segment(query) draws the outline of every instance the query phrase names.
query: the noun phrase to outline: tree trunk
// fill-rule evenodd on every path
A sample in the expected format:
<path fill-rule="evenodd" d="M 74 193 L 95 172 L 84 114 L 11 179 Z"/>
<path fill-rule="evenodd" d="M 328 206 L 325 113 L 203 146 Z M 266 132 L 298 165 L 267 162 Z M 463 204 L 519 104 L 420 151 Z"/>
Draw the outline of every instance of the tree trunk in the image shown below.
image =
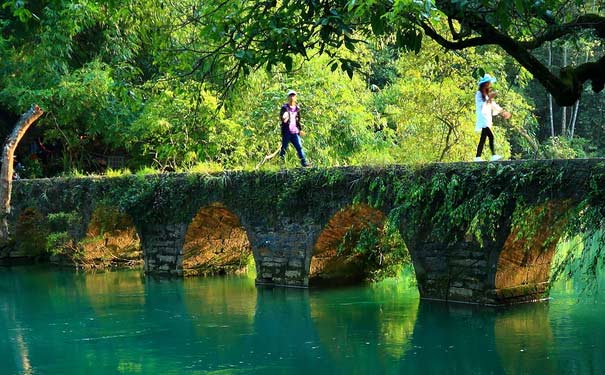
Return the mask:
<path fill-rule="evenodd" d="M 565 137 L 567 132 L 567 107 L 561 107 L 562 111 L 561 128 L 561 137 Z"/>
<path fill-rule="evenodd" d="M 570 129 L 570 139 L 573 139 L 575 131 L 575 127 L 577 120 L 578 113 L 579 109 L 580 101 L 579 99 L 576 104 L 575 111 L 573 115 L 573 117 Z M 589 51 L 587 48 L 586 52 L 586 56 L 585 61 L 588 62 L 589 56 Z"/>
<path fill-rule="evenodd" d="M 549 91 L 548 95 L 548 99 L 549 117 L 550 121 L 551 137 L 554 138 L 555 136 L 554 118 L 553 113 L 553 98 L 551 93 Z M 548 65 L 549 69 L 552 69 L 552 42 L 549 42 L 548 47 Z"/>
<path fill-rule="evenodd" d="M 578 112 L 579 110 L 580 100 L 578 100 L 575 106 L 575 108 L 572 115 L 569 130 L 570 128 L 570 134 L 569 138 L 572 139 L 573 139 L 574 135 Z"/>
<path fill-rule="evenodd" d="M 563 106 L 562 109 L 561 133 L 561 137 L 565 137 L 567 132 L 566 125 L 567 127 L 567 107 Z M 563 47 L 563 67 L 567 66 L 567 47 L 565 44 Z"/>
<path fill-rule="evenodd" d="M 13 170 L 13 163 L 14 153 L 18 144 L 32 123 L 35 121 L 44 113 L 37 104 L 32 106 L 29 111 L 21 115 L 21 116 L 12 132 L 7 138 L 4 144 L 2 152 L 2 165 L 0 171 L 0 202 L 2 211 L 1 215 L 2 219 L 0 225 L 0 241 L 7 241 L 9 235 L 7 218 L 10 213 L 10 202 L 12 186 Z"/>

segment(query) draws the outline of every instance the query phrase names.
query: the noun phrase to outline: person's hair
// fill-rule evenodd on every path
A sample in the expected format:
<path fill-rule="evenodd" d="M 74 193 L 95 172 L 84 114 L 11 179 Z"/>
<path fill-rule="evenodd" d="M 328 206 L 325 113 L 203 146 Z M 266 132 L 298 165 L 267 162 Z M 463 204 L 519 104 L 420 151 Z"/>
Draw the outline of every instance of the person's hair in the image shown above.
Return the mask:
<path fill-rule="evenodd" d="M 490 82 L 488 81 L 486 82 L 484 82 L 479 85 L 479 91 L 481 92 L 482 100 L 485 101 L 486 101 L 485 95 L 483 89 L 484 91 L 484 87 Z"/>

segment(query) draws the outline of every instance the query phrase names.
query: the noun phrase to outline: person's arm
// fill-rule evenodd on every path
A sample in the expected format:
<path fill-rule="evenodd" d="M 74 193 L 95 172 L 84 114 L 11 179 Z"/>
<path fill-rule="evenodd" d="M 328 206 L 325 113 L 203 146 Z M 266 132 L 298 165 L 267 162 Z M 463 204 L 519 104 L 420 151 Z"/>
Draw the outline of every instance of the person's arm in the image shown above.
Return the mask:
<path fill-rule="evenodd" d="M 299 134 L 300 136 L 304 136 L 305 133 L 304 133 L 302 124 L 301 119 L 301 114 L 300 116 L 301 111 L 300 106 L 298 106 L 297 117 L 297 122 L 296 124 L 299 130 Z"/>
<path fill-rule="evenodd" d="M 510 112 L 509 112 L 505 110 L 494 101 L 492 103 L 492 107 L 493 115 L 498 115 L 502 117 L 507 120 L 510 119 L 511 115 Z"/>
<path fill-rule="evenodd" d="M 285 106 L 282 106 L 280 110 L 280 114 L 279 116 L 281 125 L 287 122 L 287 117 L 285 117 L 287 110 Z"/>
<path fill-rule="evenodd" d="M 491 101 L 492 115 L 494 116 L 499 115 L 505 119 L 510 119 L 511 115 L 508 111 L 504 110 L 501 106 L 499 106 L 495 100 L 494 100 L 497 95 L 497 91 L 493 90 L 495 91 L 490 92 L 489 96 Z"/>
<path fill-rule="evenodd" d="M 497 104 L 494 100 L 492 100 L 491 105 L 492 111 L 492 115 L 494 116 L 499 115 L 504 111 L 502 107 Z"/>

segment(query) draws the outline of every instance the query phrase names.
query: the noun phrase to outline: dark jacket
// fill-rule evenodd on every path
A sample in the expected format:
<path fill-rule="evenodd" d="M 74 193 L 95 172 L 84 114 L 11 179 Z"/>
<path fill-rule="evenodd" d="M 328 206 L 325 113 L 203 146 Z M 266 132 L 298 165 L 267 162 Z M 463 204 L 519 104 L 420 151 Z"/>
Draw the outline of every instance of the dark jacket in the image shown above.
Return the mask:
<path fill-rule="evenodd" d="M 289 121 L 283 121 L 283 115 L 284 113 L 289 111 L 289 105 L 290 104 L 286 103 L 281 107 L 280 114 L 281 130 L 282 134 L 288 134 L 289 132 Z M 296 126 L 300 132 L 302 129 L 301 119 L 300 114 L 300 108 L 297 104 L 296 107 Z"/>

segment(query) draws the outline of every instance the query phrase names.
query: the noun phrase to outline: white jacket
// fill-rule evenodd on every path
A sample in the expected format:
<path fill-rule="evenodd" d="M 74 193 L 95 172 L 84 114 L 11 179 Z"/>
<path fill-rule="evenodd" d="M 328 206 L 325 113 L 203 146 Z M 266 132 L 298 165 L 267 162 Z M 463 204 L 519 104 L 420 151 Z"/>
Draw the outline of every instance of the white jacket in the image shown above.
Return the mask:
<path fill-rule="evenodd" d="M 501 113 L 504 110 L 493 100 L 488 100 L 487 96 L 484 101 L 481 91 L 477 91 L 475 96 L 476 112 L 476 124 L 475 131 L 479 132 L 484 128 L 491 127 L 493 122 L 492 117 Z"/>

